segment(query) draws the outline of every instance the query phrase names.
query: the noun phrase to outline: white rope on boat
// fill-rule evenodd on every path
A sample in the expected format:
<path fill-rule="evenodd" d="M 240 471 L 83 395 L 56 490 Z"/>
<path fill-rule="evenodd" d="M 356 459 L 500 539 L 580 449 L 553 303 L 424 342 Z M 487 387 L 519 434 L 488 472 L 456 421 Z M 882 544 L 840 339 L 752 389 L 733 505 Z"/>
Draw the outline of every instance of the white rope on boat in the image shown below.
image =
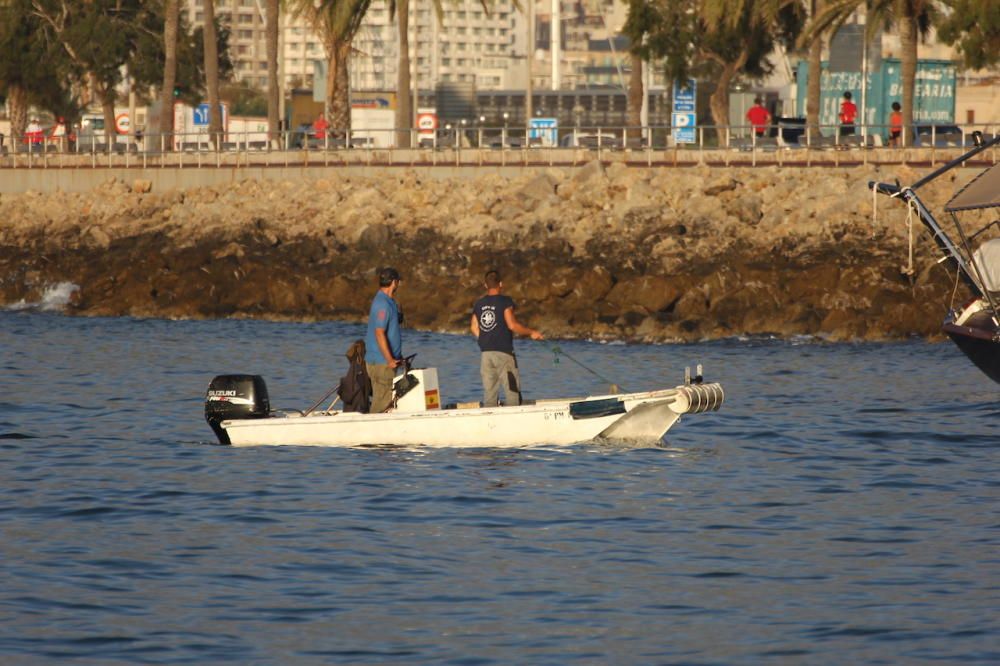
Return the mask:
<path fill-rule="evenodd" d="M 907 210 L 907 217 L 906 221 L 908 236 L 908 261 L 906 266 L 900 268 L 901 272 L 909 277 L 912 283 L 912 278 L 915 273 L 914 262 L 913 216 L 916 211 L 916 202 L 912 199 L 906 200 Z M 873 238 L 875 233 L 875 227 L 877 223 L 877 184 L 873 184 L 872 190 L 873 198 L 873 216 L 872 220 L 873 228 Z M 890 195 L 891 198 L 897 198 L 910 188 L 902 188 L 897 192 Z"/>
<path fill-rule="evenodd" d="M 907 217 L 906 221 L 908 236 L 908 262 L 906 267 L 901 269 L 903 273 L 912 278 L 915 272 L 914 267 L 914 249 L 913 226 L 913 218 L 916 206 L 912 199 L 907 202 Z"/>
<path fill-rule="evenodd" d="M 876 232 L 878 220 L 877 218 L 878 204 L 878 193 L 877 191 L 878 183 L 873 180 L 871 189 L 872 193 L 872 206 L 873 210 L 872 219 L 872 238 L 876 238 Z"/>

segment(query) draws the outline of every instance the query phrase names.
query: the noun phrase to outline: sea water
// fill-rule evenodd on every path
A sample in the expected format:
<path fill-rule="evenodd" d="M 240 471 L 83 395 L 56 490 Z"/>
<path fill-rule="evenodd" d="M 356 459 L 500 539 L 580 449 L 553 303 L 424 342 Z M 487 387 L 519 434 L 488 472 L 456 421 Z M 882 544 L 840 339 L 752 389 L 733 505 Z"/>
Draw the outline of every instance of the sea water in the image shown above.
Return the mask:
<path fill-rule="evenodd" d="M 678 345 L 633 345 L 578 342 L 516 342 L 527 397 L 551 397 L 603 392 L 611 381 L 631 391 L 681 384 L 684 367 L 703 363 L 706 378 L 724 385 L 727 400 L 720 412 L 684 417 L 659 445 L 624 447 L 588 441 L 568 448 L 446 449 L 268 447 L 237 449 L 218 445 L 203 418 L 203 393 L 214 374 L 246 372 L 265 376 L 274 407 L 306 408 L 323 396 L 347 369 L 346 349 L 364 330 L 356 324 L 73 318 L 31 309 L 0 312 L 0 664 L 317 664 L 763 664 L 1000 663 L 1000 514 L 1000 391 L 949 343 L 843 344 L 757 339 Z M 479 399 L 478 353 L 472 337 L 405 330 L 404 349 L 419 365 L 438 367 L 444 402 Z"/>

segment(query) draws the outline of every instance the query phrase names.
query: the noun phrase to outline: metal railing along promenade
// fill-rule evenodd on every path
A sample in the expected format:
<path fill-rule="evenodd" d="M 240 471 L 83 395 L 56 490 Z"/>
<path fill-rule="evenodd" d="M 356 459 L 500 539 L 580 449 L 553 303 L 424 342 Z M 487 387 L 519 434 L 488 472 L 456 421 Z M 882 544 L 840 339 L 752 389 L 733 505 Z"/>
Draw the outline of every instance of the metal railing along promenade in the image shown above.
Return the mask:
<path fill-rule="evenodd" d="M 271 137 L 261 132 L 230 132 L 214 138 L 205 132 L 171 134 L 119 135 L 109 144 L 102 133 L 73 140 L 66 137 L 7 140 L 0 148 L 0 168 L 216 168 L 362 165 L 388 166 L 576 166 L 595 160 L 652 166 L 706 165 L 711 166 L 825 166 L 914 163 L 931 165 L 951 159 L 973 145 L 973 132 L 981 132 L 988 139 L 1000 130 L 998 125 L 945 125 L 916 127 L 911 146 L 892 145 L 887 126 L 858 127 L 855 134 L 842 134 L 837 126 L 823 126 L 817 131 L 806 126 L 777 123 L 760 136 L 748 126 L 678 128 L 665 126 L 545 128 L 527 132 L 524 128 L 449 126 L 431 132 L 386 130 L 327 131 L 319 135 L 305 128 Z M 982 157 L 994 164 L 1000 156 L 995 149 Z M 413 147 L 396 147 L 398 141 Z"/>

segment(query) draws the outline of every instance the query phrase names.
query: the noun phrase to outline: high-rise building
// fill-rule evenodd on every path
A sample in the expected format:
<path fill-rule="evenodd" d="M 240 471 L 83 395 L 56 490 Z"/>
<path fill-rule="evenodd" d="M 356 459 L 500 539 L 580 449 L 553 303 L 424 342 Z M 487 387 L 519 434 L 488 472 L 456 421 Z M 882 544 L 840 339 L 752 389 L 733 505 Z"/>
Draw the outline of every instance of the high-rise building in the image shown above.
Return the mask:
<path fill-rule="evenodd" d="M 267 68 L 265 35 L 266 11 L 262 0 L 215 0 L 215 15 L 230 29 L 230 56 L 234 66 L 233 78 L 257 88 L 267 89 Z M 185 0 L 181 8 L 187 12 L 189 22 L 194 26 L 204 25 L 204 0 Z"/>
<path fill-rule="evenodd" d="M 421 88 L 431 89 L 440 81 L 468 82 L 487 89 L 510 88 L 524 80 L 526 38 L 517 39 L 515 32 L 525 21 L 518 22 L 512 0 L 499 0 L 488 13 L 476 0 L 465 0 L 461 3 L 446 2 L 441 20 L 437 17 L 432 0 L 410 0 L 409 27 L 411 76 Z M 396 18 L 390 16 L 385 3 L 376 3 L 370 8 L 353 43 L 350 68 L 352 90 L 387 90 L 396 88 L 398 67 L 398 34 Z M 267 87 L 265 34 L 266 12 L 263 0 L 215 0 L 215 14 L 230 30 L 230 55 L 234 65 L 234 79 L 262 89 Z M 325 61 L 325 53 L 319 38 L 307 22 L 285 10 L 282 15 L 279 39 L 279 69 L 286 87 L 312 87 L 316 61 Z M 204 0 L 186 0 L 186 10 L 193 26 L 204 23 Z"/>

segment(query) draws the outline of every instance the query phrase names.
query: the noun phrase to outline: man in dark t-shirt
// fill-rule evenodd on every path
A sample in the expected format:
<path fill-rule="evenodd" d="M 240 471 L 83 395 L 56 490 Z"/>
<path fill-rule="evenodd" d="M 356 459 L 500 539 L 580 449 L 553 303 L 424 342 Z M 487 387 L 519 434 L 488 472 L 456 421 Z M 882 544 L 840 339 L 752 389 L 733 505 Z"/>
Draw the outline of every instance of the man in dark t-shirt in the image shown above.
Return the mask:
<path fill-rule="evenodd" d="M 514 333 L 528 336 L 537 341 L 545 337 L 536 330 L 524 326 L 517 321 L 514 314 L 515 304 L 509 296 L 501 294 L 502 284 L 499 273 L 493 269 L 486 273 L 484 281 L 487 293 L 474 303 L 470 327 L 481 349 L 481 376 L 484 390 L 483 407 L 492 407 L 498 404 L 500 386 L 504 388 L 505 405 L 520 405 L 522 401 L 518 368 L 513 349 Z"/>

